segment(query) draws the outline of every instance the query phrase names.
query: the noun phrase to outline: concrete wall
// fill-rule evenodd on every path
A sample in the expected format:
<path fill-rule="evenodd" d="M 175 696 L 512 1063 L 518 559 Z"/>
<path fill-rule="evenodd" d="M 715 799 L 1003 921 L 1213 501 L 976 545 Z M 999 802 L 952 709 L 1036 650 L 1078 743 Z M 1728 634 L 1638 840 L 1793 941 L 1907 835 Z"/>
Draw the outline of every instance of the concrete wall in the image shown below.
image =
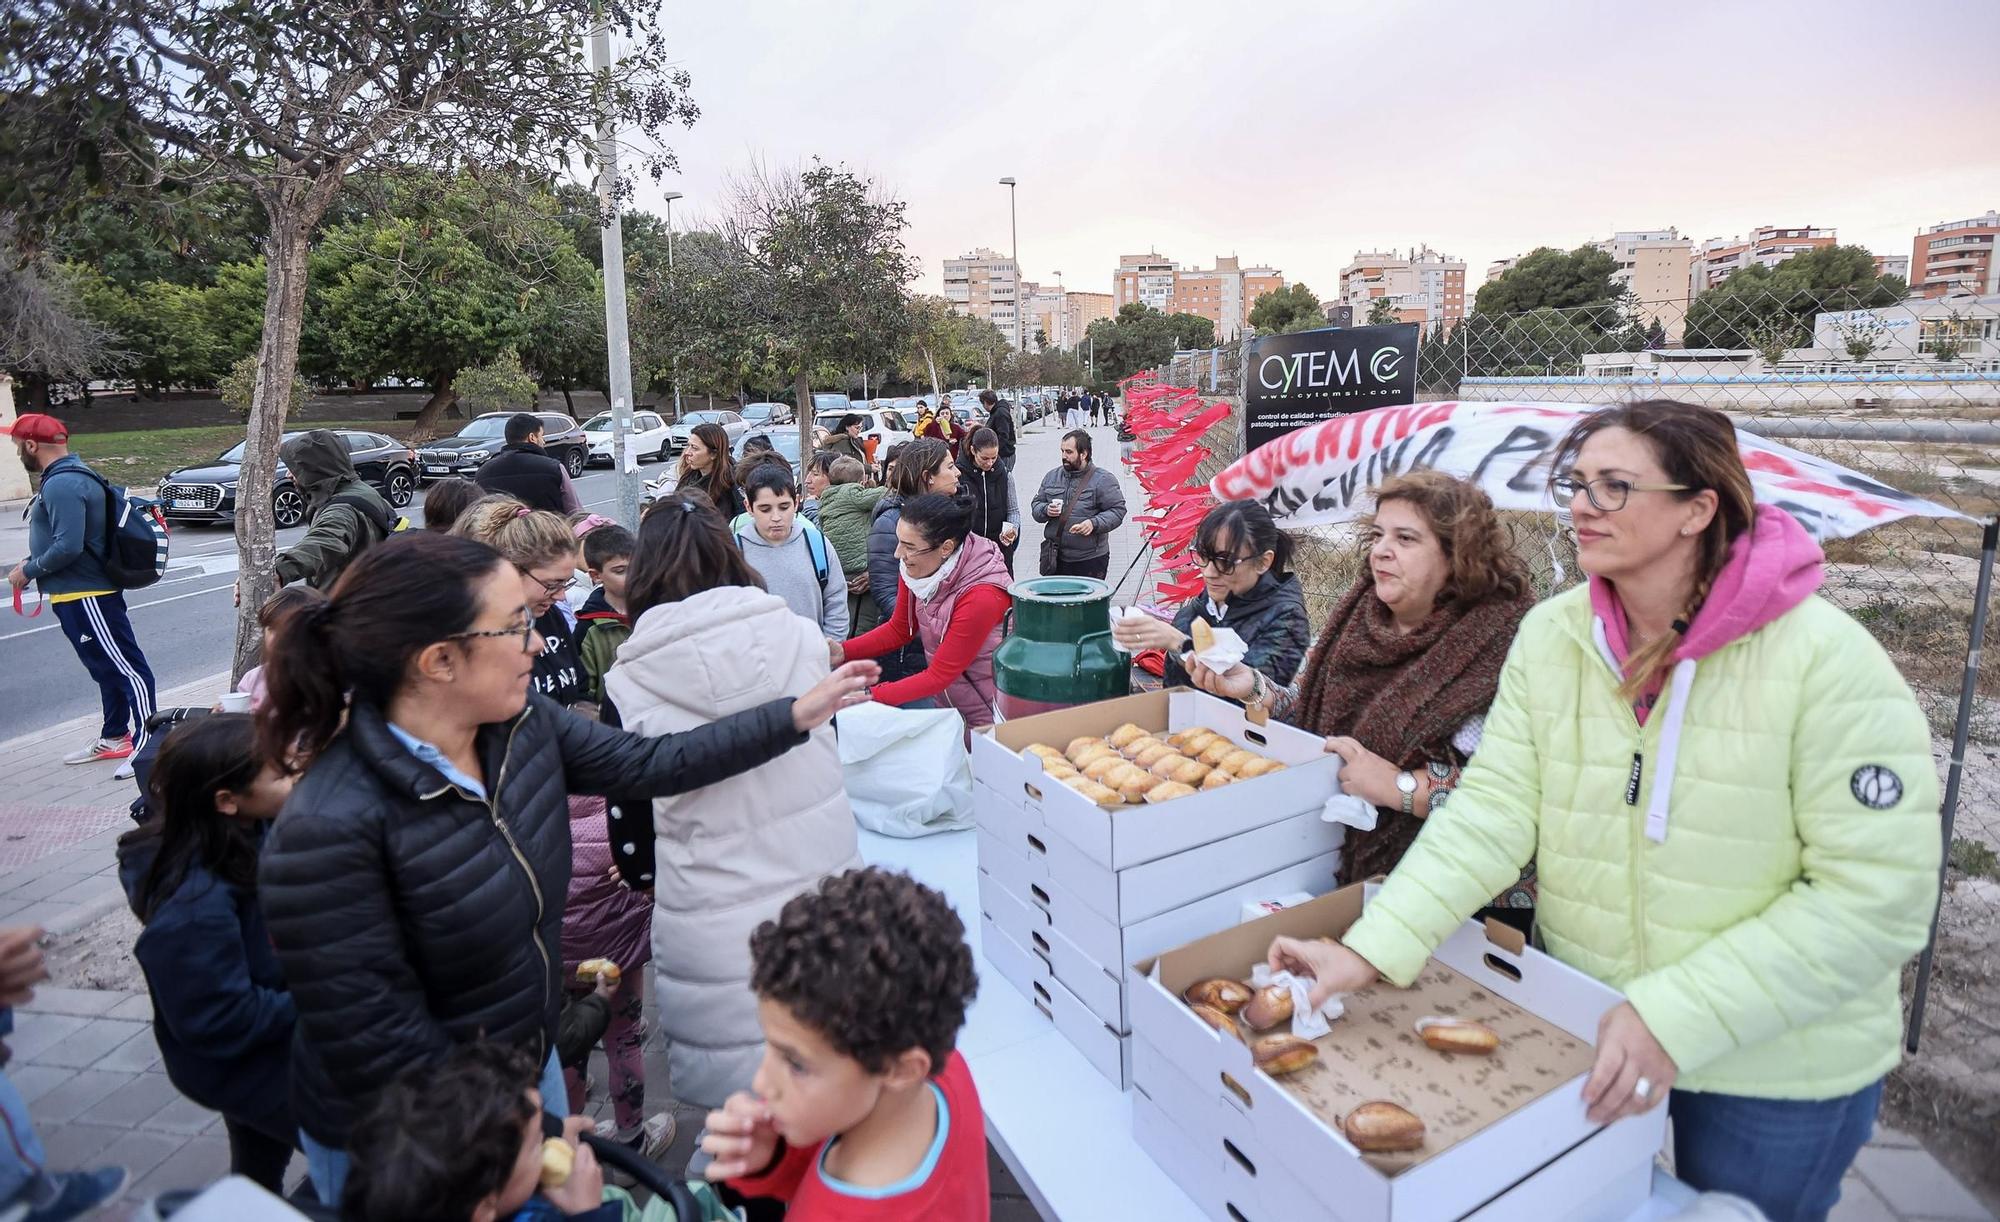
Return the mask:
<path fill-rule="evenodd" d="M 23 499 L 29 496 L 31 491 L 29 478 L 20 462 L 18 453 L 9 438 L 5 443 L 0 443 L 0 502 Z M 0 373 L 0 419 L 11 420 L 15 417 L 11 379 Z"/>

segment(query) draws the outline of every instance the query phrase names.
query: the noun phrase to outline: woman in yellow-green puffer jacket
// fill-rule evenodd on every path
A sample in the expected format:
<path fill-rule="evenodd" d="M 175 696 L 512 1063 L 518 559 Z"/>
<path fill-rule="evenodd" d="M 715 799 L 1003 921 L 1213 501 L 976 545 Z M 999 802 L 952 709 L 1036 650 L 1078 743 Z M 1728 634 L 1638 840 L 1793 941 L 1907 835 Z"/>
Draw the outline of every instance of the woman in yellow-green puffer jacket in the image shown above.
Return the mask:
<path fill-rule="evenodd" d="M 1756 505 L 1728 418 L 1708 408 L 1653 401 L 1597 411 L 1576 426 L 1557 452 L 1555 490 L 1572 508 L 1587 584 L 1530 612 L 1511 650 L 1479 749 L 1451 795 L 1340 945 L 1276 940 L 1272 964 L 1315 975 L 1320 995 L 1359 987 L 1381 976 L 1407 985 L 1446 936 L 1536 859 L 1540 880 L 1538 934 L 1549 953 L 1627 994 L 1600 1024 L 1596 1063 L 1583 1095 L 1599 1124 L 1668 1102 L 1674 1124 L 1675 1172 L 1694 1187 L 1750 1198 L 1775 1222 L 1825 1218 L 1838 1198 L 1840 1178 L 1871 1131 L 1885 1073 L 1898 1061 L 1900 968 L 1924 943 L 1937 892 L 1940 851 L 1937 786 L 1926 721 L 1893 663 L 1859 624 L 1814 594 L 1823 576 L 1821 550 L 1784 510 Z"/>

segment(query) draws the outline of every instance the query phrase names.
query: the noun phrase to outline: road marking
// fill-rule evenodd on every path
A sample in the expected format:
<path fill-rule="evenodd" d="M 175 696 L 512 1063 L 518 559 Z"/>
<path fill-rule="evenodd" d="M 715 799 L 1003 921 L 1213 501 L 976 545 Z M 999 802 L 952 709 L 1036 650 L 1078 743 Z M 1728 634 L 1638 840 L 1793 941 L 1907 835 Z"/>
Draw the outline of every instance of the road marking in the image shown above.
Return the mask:
<path fill-rule="evenodd" d="M 128 611 L 135 611 L 155 606 L 227 590 L 232 590 L 236 587 L 234 581 L 230 585 L 220 586 L 185 593 L 141 603 L 128 605 Z M 59 628 L 61 624 L 57 623 L 21 630 L 0 636 L 0 642 L 6 641 Z"/>

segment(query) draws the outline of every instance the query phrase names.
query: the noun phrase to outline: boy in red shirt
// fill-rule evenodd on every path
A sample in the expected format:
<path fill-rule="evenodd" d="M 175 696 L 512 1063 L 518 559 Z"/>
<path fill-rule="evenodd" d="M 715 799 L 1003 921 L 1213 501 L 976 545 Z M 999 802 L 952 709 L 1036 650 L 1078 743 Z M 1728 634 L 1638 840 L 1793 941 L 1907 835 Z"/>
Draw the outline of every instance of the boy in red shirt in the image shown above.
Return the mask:
<path fill-rule="evenodd" d="M 739 1092 L 708 1116 L 701 1147 L 714 1158 L 705 1173 L 744 1196 L 785 1201 L 787 1222 L 957 1222 L 990 1217 L 983 1115 L 971 1074 L 953 1044 L 978 986 L 962 923 L 942 895 L 901 874 L 869 868 L 839 874 L 792 900 L 751 936 L 752 979 L 767 1047 L 750 1092 Z"/>

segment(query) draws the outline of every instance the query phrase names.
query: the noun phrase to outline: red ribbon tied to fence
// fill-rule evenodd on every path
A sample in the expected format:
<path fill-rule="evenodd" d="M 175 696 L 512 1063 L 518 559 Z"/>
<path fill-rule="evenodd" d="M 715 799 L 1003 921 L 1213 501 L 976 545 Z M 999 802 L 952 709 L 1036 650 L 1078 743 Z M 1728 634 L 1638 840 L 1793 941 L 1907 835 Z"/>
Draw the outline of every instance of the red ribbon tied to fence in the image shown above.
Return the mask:
<path fill-rule="evenodd" d="M 1145 496 L 1146 508 L 1134 516 L 1166 575 L 1154 588 L 1163 602 L 1178 605 L 1202 590 L 1202 580 L 1191 553 L 1194 533 L 1215 499 L 1196 474 L 1202 463 L 1213 455 L 1201 438 L 1231 413 L 1228 403 L 1205 400 L 1191 388 L 1167 386 L 1149 374 L 1139 374 L 1120 383 L 1126 406 L 1126 425 L 1136 438 L 1131 463 Z"/>

